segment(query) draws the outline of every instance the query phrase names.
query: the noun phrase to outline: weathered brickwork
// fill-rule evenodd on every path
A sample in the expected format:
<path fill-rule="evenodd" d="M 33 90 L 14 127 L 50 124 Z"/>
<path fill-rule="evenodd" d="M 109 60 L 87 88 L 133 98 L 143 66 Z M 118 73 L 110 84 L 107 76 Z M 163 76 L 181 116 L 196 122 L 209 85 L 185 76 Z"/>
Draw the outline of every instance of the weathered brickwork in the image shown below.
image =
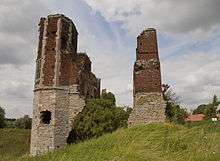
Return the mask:
<path fill-rule="evenodd" d="M 98 78 L 97 80 L 95 76 L 92 72 L 91 74 L 91 62 L 88 56 L 84 53 L 78 53 L 77 60 L 77 69 L 80 71 L 78 76 L 79 92 L 87 98 L 96 98 L 100 96 L 100 81 Z M 89 81 L 86 81 L 87 80 Z"/>
<path fill-rule="evenodd" d="M 90 98 L 96 98 L 100 96 L 100 79 L 97 79 L 95 75 L 91 71 L 91 62 L 88 56 L 84 53 L 77 53 L 77 45 L 78 33 L 75 26 L 71 20 L 63 15 L 56 14 L 58 15 L 50 15 L 46 18 L 41 18 L 39 25 L 39 43 L 36 64 L 36 73 L 34 94 L 33 107 L 33 116 L 31 138 L 31 146 L 30 153 L 33 155 L 41 154 L 55 149 L 64 147 L 66 144 L 67 138 L 71 129 L 71 125 L 75 117 L 82 109 L 85 105 L 85 99 Z"/>
<path fill-rule="evenodd" d="M 40 26 L 39 29 L 39 36 L 38 51 L 36 63 L 36 67 L 35 78 L 36 78 L 35 83 L 38 84 L 39 82 L 40 77 L 41 63 L 42 56 L 43 40 L 44 28 L 45 18 L 41 18 L 39 25 Z"/>
<path fill-rule="evenodd" d="M 142 32 L 137 38 L 136 61 L 134 65 L 133 77 L 134 87 L 133 85 L 134 91 L 134 106 L 133 111 L 128 120 L 129 126 L 135 125 L 135 124 L 155 122 L 161 122 L 165 121 L 165 103 L 163 99 L 162 93 L 161 82 L 161 77 L 160 64 L 158 52 L 157 38 L 155 29 L 150 28 Z"/>

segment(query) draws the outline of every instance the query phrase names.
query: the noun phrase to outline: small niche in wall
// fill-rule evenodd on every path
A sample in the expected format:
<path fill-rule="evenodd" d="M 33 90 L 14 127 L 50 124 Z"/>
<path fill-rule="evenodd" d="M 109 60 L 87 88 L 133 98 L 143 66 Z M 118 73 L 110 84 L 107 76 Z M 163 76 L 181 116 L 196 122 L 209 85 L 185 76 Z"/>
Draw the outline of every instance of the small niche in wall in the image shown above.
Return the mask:
<path fill-rule="evenodd" d="M 51 112 L 46 110 L 47 111 L 44 111 L 40 112 L 40 115 L 41 123 L 46 124 L 50 124 L 51 118 Z"/>

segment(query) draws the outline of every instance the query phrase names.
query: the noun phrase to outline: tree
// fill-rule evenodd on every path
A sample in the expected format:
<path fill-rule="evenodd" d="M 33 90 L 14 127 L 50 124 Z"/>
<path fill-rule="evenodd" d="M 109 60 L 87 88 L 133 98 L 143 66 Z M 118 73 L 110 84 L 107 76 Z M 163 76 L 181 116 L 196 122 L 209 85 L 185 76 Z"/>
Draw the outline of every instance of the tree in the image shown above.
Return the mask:
<path fill-rule="evenodd" d="M 206 117 L 208 119 L 216 116 L 217 112 L 218 105 L 220 104 L 216 95 L 214 95 L 211 103 L 199 105 L 193 112 L 193 114 L 204 114 Z"/>
<path fill-rule="evenodd" d="M 109 100 L 113 102 L 114 106 L 116 103 L 115 95 L 113 93 L 109 92 L 108 93 L 106 89 L 103 89 L 101 95 L 101 99 Z"/>
<path fill-rule="evenodd" d="M 5 119 L 5 111 L 1 106 L 0 109 L 0 128 L 4 128 L 6 126 Z"/>
<path fill-rule="evenodd" d="M 213 97 L 213 101 L 212 102 L 213 106 L 217 108 L 217 107 L 220 103 L 218 100 L 217 96 L 215 94 Z"/>
<path fill-rule="evenodd" d="M 167 102 L 166 106 L 165 115 L 166 113 L 166 118 L 171 122 L 180 123 L 184 123 L 184 120 L 188 114 L 186 109 L 180 107 L 180 105 L 175 104 L 172 102 Z"/>
<path fill-rule="evenodd" d="M 16 120 L 15 125 L 16 128 L 25 129 L 31 129 L 32 119 L 27 115 L 25 115 L 25 116 Z"/>
<path fill-rule="evenodd" d="M 98 137 L 105 133 L 110 133 L 114 131 L 119 128 L 127 127 L 127 122 L 130 112 L 129 108 L 126 112 L 123 108 L 119 107 L 116 107 L 113 101 L 109 99 L 105 99 L 101 98 L 102 99 L 92 99 L 87 101 L 85 106 L 81 113 L 78 114 L 75 119 L 73 123 L 72 131 L 71 131 L 67 141 L 68 143 L 79 142 L 77 141 L 88 139 L 94 137 Z"/>
<path fill-rule="evenodd" d="M 5 119 L 6 127 L 9 128 L 15 128 L 15 125 L 16 119 L 12 118 L 7 118 Z"/>
<path fill-rule="evenodd" d="M 219 102 L 216 95 L 214 95 L 213 98 L 212 102 L 207 105 L 206 110 L 206 114 L 205 112 L 206 118 L 209 118 L 216 117 L 218 105 L 219 105 Z"/>
<path fill-rule="evenodd" d="M 204 114 L 205 115 L 206 114 L 207 106 L 206 104 L 203 104 L 199 105 L 194 111 L 193 109 L 193 114 Z"/>
<path fill-rule="evenodd" d="M 185 122 L 185 118 L 188 114 L 186 109 L 180 107 L 179 97 L 177 96 L 176 96 L 175 92 L 171 89 L 169 85 L 163 85 L 163 95 L 164 99 L 166 102 L 166 107 L 165 112 L 167 120 L 169 120 L 171 122 L 179 123 L 183 123 Z"/>

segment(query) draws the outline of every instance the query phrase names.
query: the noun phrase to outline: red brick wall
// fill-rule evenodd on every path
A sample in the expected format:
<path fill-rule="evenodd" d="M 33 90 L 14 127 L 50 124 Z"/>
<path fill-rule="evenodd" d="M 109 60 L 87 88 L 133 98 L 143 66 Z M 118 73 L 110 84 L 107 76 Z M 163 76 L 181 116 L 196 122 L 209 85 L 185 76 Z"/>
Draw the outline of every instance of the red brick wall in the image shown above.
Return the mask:
<path fill-rule="evenodd" d="M 58 18 L 49 18 L 46 32 L 46 42 L 45 53 L 45 57 L 44 62 L 45 60 L 43 67 L 43 73 L 44 77 L 43 81 L 43 85 L 49 86 L 53 85 L 53 80 L 55 75 L 55 71 L 54 71 L 56 59 L 55 58 L 56 50 L 55 52 L 56 42 L 56 36 L 57 28 Z"/>
<path fill-rule="evenodd" d="M 156 35 L 156 31 L 152 29 L 144 31 L 137 38 L 136 62 L 134 66 L 134 71 L 133 75 L 134 83 L 134 94 L 138 93 L 139 92 L 148 92 L 146 93 L 153 92 L 161 92 L 161 80 L 160 65 L 158 53 L 157 39 Z"/>
<path fill-rule="evenodd" d="M 75 27 L 75 25 L 73 25 L 72 28 L 72 34 L 75 36 L 72 36 L 70 47 L 70 50 L 72 51 L 72 55 L 73 53 L 76 57 L 77 52 L 78 38 L 78 33 Z"/>
<path fill-rule="evenodd" d="M 42 42 L 44 34 L 44 21 L 47 19 L 43 18 L 41 19 L 40 24 L 39 46 L 37 60 L 37 69 L 39 72 L 42 67 L 43 73 L 42 84 L 45 86 L 53 86 L 55 83 L 55 71 L 58 78 L 57 86 L 65 86 L 78 85 L 80 94 L 85 96 L 87 98 L 96 98 L 100 96 L 100 80 L 96 78 L 96 77 L 91 71 L 91 62 L 89 58 L 86 53 L 77 54 L 77 45 L 78 33 L 72 21 L 68 18 L 62 15 L 52 15 L 47 18 L 48 22 L 46 26 L 46 43 L 44 56 L 44 60 L 40 62 L 42 55 Z M 56 46 L 60 47 L 60 49 L 57 53 Z M 57 34 L 58 26 L 61 28 Z M 56 44 L 58 39 L 61 44 Z M 56 61 L 59 63 L 55 66 Z"/>
<path fill-rule="evenodd" d="M 137 49 L 140 53 L 145 52 L 149 53 L 150 54 L 156 54 L 157 56 L 158 49 L 157 45 L 157 41 L 156 30 L 146 30 L 142 32 L 137 38 Z"/>
<path fill-rule="evenodd" d="M 61 53 L 60 57 L 61 61 L 60 72 L 59 81 L 59 85 L 64 86 L 66 86 L 76 84 L 76 77 L 77 73 L 74 63 L 75 63 L 74 61 L 76 58 L 76 51 L 72 49 L 78 48 L 75 46 L 78 45 L 71 40 L 73 39 L 77 39 L 77 33 L 76 31 L 72 31 L 72 34 L 70 30 L 71 24 L 72 23 L 64 19 L 62 19 L 61 22 L 61 38 L 60 36 L 61 42 Z"/>
<path fill-rule="evenodd" d="M 79 76 L 78 78 L 79 90 L 81 94 L 82 95 L 83 95 L 87 98 L 96 98 L 100 97 L 100 82 L 91 71 L 91 62 L 88 56 L 84 53 L 79 53 L 77 56 L 77 68 Z"/>

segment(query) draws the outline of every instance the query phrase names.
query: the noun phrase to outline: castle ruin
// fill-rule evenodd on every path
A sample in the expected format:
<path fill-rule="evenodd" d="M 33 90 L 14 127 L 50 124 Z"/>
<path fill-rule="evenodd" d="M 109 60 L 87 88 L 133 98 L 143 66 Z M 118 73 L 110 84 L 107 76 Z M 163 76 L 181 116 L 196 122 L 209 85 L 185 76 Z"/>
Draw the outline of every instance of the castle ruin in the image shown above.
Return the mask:
<path fill-rule="evenodd" d="M 39 25 L 39 41 L 37 58 L 36 63 L 36 71 L 34 91 L 33 110 L 33 116 L 31 136 L 31 146 L 30 153 L 33 155 L 41 154 L 55 149 L 64 147 L 66 145 L 68 136 L 71 129 L 72 122 L 77 114 L 82 110 L 85 105 L 85 100 L 88 98 L 96 98 L 100 97 L 100 79 L 97 79 L 95 75 L 91 71 L 91 62 L 86 53 L 77 53 L 77 47 L 78 33 L 75 26 L 71 20 L 63 15 L 58 14 L 54 15 L 50 15 L 46 18 L 41 18 Z"/>
<path fill-rule="evenodd" d="M 85 104 L 86 99 L 91 98 L 100 98 L 100 80 L 91 71 L 91 62 L 86 53 L 77 53 L 77 49 L 78 33 L 76 27 L 70 19 L 60 14 L 50 15 L 46 18 L 41 18 L 39 25 L 39 40 L 36 64 L 36 69 L 33 104 L 33 114 L 31 136 L 31 146 L 30 151 L 31 155 L 42 154 L 63 147 L 67 144 L 67 139 L 71 130 L 71 126 L 74 119 L 79 112 L 81 112 Z M 155 29 L 149 28 L 141 33 L 137 38 L 136 61 L 134 65 L 133 77 L 134 83 L 134 108 L 128 120 L 128 126 L 144 123 L 159 122 L 165 122 L 165 102 L 163 98 L 161 83 L 161 75 L 156 33 Z"/>
<path fill-rule="evenodd" d="M 152 28 L 149 28 L 141 33 L 137 38 L 136 61 L 134 65 L 133 78 L 133 101 L 134 103 L 133 110 L 128 120 L 128 126 L 132 126 L 138 124 L 156 122 L 165 122 L 165 108 L 166 104 L 163 98 L 161 82 L 161 78 L 160 63 L 159 59 L 158 50 L 156 30 Z"/>

